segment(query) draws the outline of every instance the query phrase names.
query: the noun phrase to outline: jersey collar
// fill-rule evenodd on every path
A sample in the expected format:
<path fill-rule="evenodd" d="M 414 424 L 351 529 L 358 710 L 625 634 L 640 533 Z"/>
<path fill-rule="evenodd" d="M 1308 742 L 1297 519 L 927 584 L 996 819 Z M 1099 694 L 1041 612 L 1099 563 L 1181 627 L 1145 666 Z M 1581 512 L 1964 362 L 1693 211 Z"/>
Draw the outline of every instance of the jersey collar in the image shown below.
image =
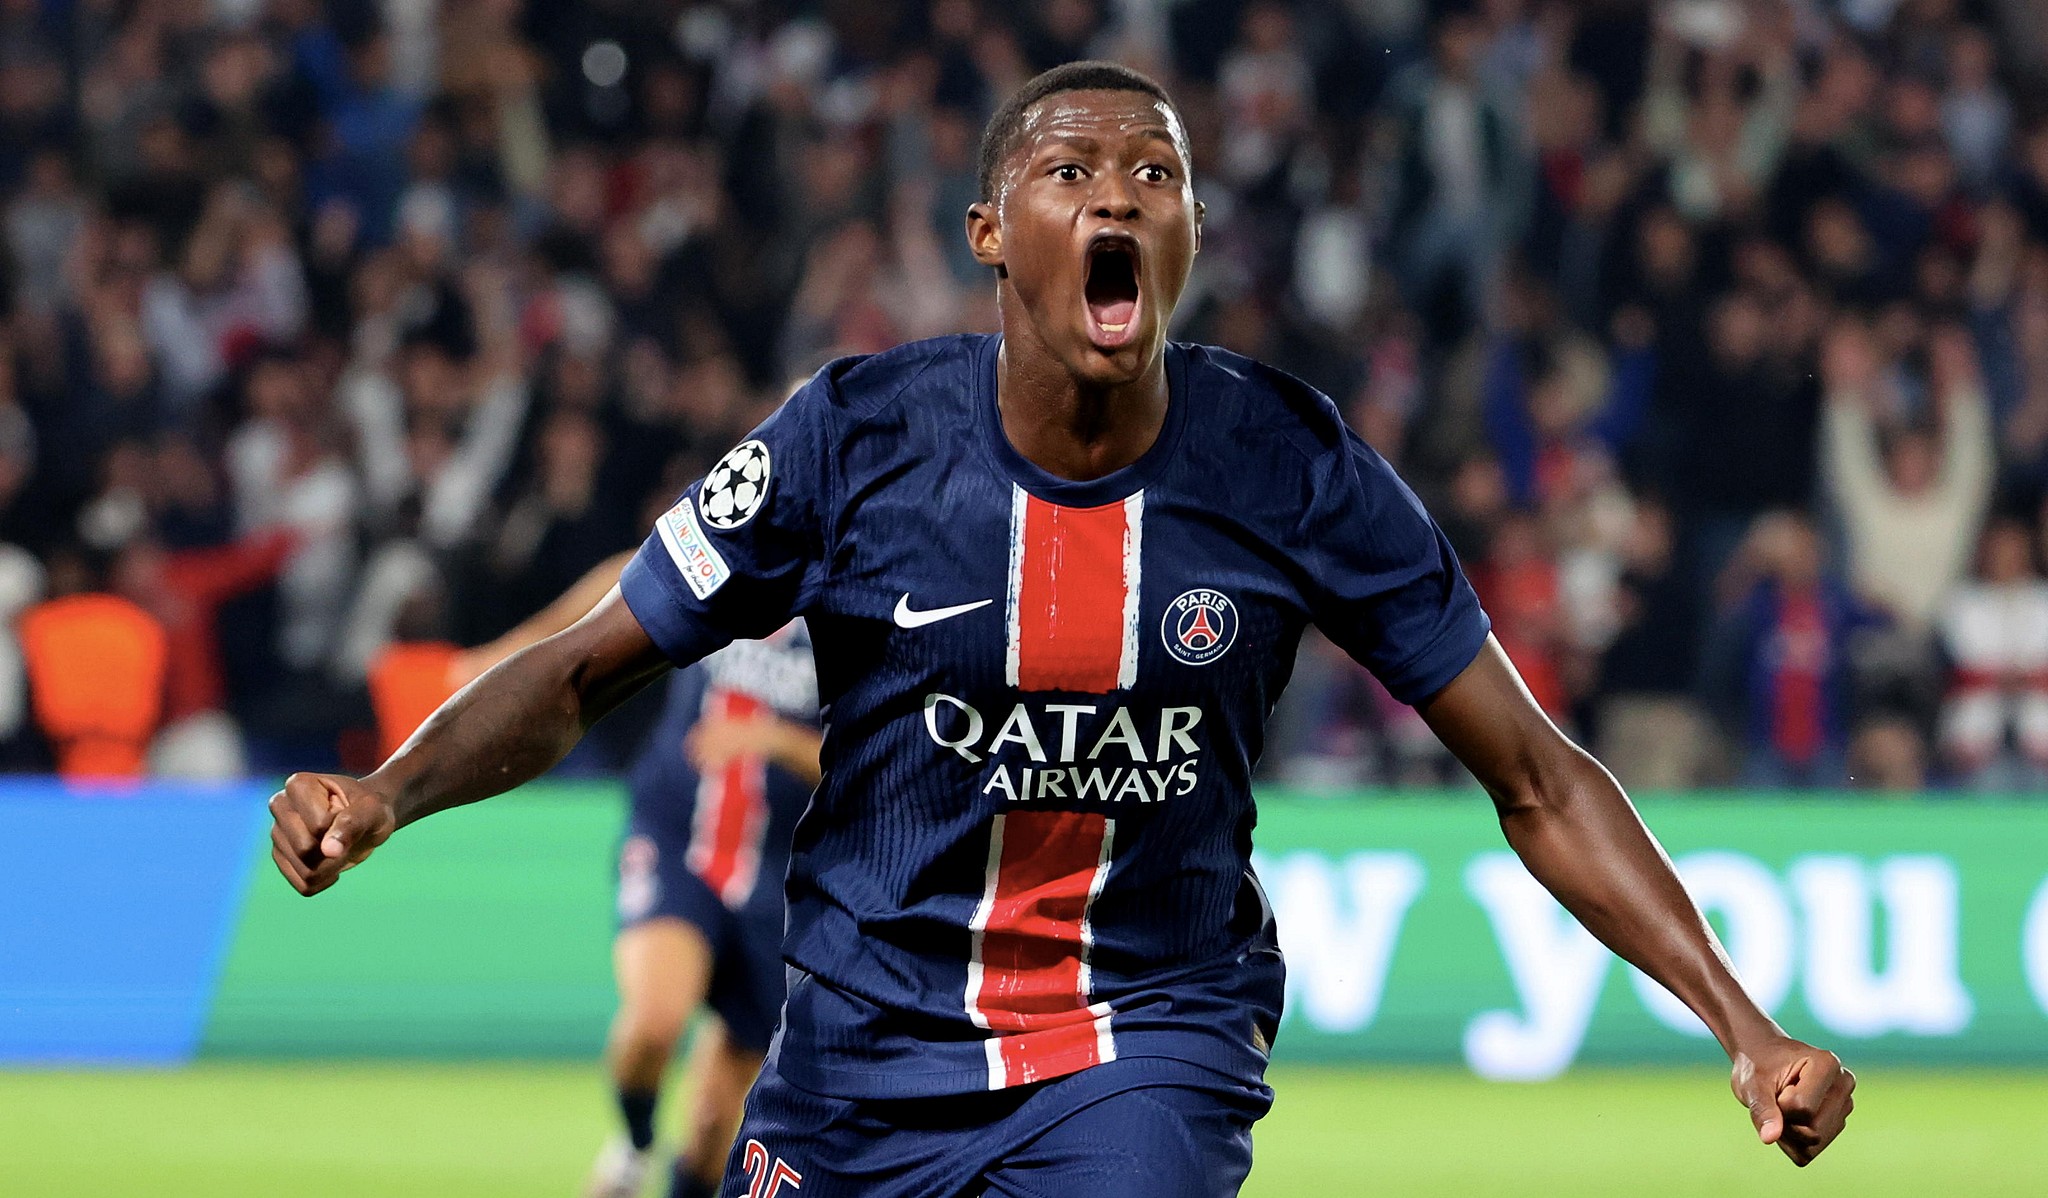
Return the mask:
<path fill-rule="evenodd" d="M 1169 342 L 1164 351 L 1169 397 L 1164 422 L 1152 446 L 1131 464 L 1098 479 L 1079 481 L 1057 477 L 1027 459 L 1012 445 L 1003 429 L 997 401 L 997 367 L 1001 345 L 1000 334 L 983 339 L 977 349 L 973 369 L 975 391 L 974 406 L 983 441 L 997 471 L 1038 498 L 1067 507 L 1092 507 L 1118 502 L 1144 489 L 1173 458 L 1186 423 L 1190 397 L 1185 376 L 1185 352 L 1182 346 Z"/>

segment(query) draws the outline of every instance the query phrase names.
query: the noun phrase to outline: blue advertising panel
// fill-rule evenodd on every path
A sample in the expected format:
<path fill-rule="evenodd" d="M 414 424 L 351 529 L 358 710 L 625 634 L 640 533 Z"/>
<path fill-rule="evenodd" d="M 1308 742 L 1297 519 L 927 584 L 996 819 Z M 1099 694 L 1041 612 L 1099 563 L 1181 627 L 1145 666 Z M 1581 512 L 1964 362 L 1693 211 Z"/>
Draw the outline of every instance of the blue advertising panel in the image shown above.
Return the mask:
<path fill-rule="evenodd" d="M 87 1062 L 170 1063 L 190 1057 L 203 1033 L 213 984 L 234 929 L 245 886 L 260 856 L 252 851 L 267 820 L 268 785 L 205 787 L 151 783 L 144 787 L 74 787 L 43 779 L 0 779 L 0 1061 L 50 1064 Z"/>

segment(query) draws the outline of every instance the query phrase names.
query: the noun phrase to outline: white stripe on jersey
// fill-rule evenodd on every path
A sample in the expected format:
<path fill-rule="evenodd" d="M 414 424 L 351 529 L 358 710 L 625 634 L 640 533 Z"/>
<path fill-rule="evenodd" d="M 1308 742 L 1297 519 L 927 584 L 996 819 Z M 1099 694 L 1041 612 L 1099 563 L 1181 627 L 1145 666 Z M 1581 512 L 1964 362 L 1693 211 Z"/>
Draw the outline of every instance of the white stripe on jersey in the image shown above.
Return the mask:
<path fill-rule="evenodd" d="M 1123 639 L 1119 665 L 1118 684 L 1121 689 L 1132 689 L 1136 684 L 1139 655 L 1140 593 L 1142 550 L 1143 491 L 1139 490 L 1124 501 L 1125 533 L 1123 548 L 1123 582 L 1124 590 Z"/>

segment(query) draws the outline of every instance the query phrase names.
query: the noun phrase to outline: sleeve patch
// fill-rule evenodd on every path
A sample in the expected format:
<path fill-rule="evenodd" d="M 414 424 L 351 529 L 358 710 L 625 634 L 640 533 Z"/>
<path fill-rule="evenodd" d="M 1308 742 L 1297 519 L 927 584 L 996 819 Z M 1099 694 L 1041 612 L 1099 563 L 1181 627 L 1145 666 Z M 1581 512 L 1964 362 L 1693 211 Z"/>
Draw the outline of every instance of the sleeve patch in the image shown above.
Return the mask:
<path fill-rule="evenodd" d="M 658 535 L 680 574 L 700 601 L 709 599 L 731 576 L 731 568 L 706 538 L 697 520 L 690 497 L 686 496 L 656 521 Z"/>
<path fill-rule="evenodd" d="M 715 530 L 731 531 L 747 523 L 761 508 L 767 496 L 770 479 L 771 456 L 767 447 L 760 439 L 748 439 L 728 452 L 709 472 L 699 493 L 699 502 L 704 520 Z"/>

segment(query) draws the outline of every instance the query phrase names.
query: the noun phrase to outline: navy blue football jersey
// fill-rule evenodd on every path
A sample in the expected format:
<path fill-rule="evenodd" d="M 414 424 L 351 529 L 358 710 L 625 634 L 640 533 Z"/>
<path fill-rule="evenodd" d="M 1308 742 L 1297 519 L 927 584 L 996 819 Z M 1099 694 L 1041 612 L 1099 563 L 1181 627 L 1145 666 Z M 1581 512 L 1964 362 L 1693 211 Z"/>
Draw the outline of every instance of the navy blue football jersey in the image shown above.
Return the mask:
<path fill-rule="evenodd" d="M 809 799 L 812 787 L 801 777 L 761 756 L 742 753 L 712 772 L 700 774 L 687 758 L 684 744 L 702 718 L 743 719 L 763 714 L 810 725 L 818 721 L 819 702 L 811 643 L 803 622 L 797 619 L 763 640 L 737 640 L 672 676 L 661 715 L 628 774 L 632 830 L 682 848 L 683 862 L 728 908 L 737 911 L 756 905 L 772 908 L 779 928 L 782 882 L 794 826 Z M 631 911 L 631 896 L 621 893 L 621 912 Z"/>
<path fill-rule="evenodd" d="M 996 401 L 997 337 L 957 335 L 829 364 L 665 514 L 622 578 L 624 599 L 654 641 L 679 664 L 804 616 L 813 639 L 825 718 L 824 779 L 796 828 L 788 881 L 787 959 L 794 968 L 776 1068 L 795 1085 L 844 1098 L 937 1095 L 1022 1085 L 1122 1057 L 1173 1056 L 1256 1081 L 1279 1017 L 1283 975 L 1268 908 L 1248 865 L 1255 817 L 1250 784 L 1267 717 L 1289 674 L 1300 634 L 1313 622 L 1409 703 L 1431 696 L 1475 659 L 1489 627 L 1449 545 L 1411 492 L 1316 391 L 1224 350 L 1172 344 L 1166 352 L 1170 402 L 1157 442 L 1129 467 L 1093 481 L 1060 480 L 1025 460 L 1003 434 Z"/>

